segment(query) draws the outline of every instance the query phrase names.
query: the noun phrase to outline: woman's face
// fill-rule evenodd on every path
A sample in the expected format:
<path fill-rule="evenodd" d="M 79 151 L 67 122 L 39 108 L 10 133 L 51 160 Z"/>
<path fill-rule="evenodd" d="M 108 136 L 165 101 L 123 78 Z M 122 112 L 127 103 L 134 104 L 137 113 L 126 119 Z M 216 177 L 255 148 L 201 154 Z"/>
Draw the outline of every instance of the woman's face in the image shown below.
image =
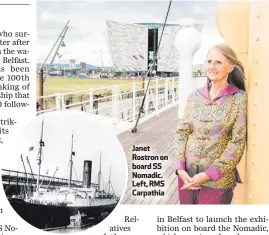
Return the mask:
<path fill-rule="evenodd" d="M 206 59 L 206 66 L 207 76 L 210 80 L 214 82 L 214 81 L 218 82 L 219 81 L 223 81 L 228 80 L 228 75 L 233 69 L 227 58 L 215 49 L 213 49 L 209 51 L 209 52 Z"/>

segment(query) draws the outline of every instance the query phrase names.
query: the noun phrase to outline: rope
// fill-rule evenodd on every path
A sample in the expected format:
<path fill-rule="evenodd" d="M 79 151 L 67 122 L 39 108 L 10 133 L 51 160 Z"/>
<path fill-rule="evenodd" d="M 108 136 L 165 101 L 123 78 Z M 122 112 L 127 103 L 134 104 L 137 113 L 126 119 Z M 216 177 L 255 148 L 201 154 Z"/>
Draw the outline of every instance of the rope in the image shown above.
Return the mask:
<path fill-rule="evenodd" d="M 104 179 L 102 175 L 101 175 L 103 182 L 103 190 L 105 190 L 104 186 L 105 187 Z"/>
<path fill-rule="evenodd" d="M 68 168 L 69 170 L 70 161 L 69 161 L 64 174 L 63 177 L 64 178 L 65 178 Z"/>
<path fill-rule="evenodd" d="M 75 169 L 74 165 L 73 163 L 73 168 L 75 173 L 76 179 L 79 180 Z M 72 180 L 72 179 L 71 178 L 71 180 Z"/>
<path fill-rule="evenodd" d="M 165 19 L 162 31 L 158 45 L 155 56 L 151 62 L 150 61 L 151 66 L 150 67 L 147 71 L 145 75 L 146 78 L 148 75 L 152 70 L 155 65 L 156 61 L 158 57 L 158 55 L 160 44 L 162 40 L 164 30 L 166 26 L 167 19 L 169 14 L 172 1 L 173 0 L 170 0 L 168 8 Z M 133 129 L 132 128 L 132 132 L 136 132 L 137 131 L 137 127 L 139 120 L 141 116 L 142 111 L 143 113 L 143 108 L 149 87 L 151 79 L 151 77 L 149 77 L 148 82 L 145 93 L 144 97 L 142 101 L 142 103 L 139 109 L 139 112 L 137 120 L 135 125 Z"/>

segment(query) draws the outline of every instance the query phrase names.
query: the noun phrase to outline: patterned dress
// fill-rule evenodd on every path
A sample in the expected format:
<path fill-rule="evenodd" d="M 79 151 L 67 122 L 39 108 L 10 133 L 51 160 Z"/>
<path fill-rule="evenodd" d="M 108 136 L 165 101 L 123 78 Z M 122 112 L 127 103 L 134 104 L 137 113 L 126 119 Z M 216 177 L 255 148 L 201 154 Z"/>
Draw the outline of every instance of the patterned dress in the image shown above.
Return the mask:
<path fill-rule="evenodd" d="M 176 169 L 184 169 L 191 176 L 204 171 L 211 179 L 201 186 L 217 189 L 230 189 L 235 187 L 237 182 L 241 182 L 238 172 L 236 168 L 243 154 L 246 138 L 247 97 L 246 92 L 232 85 L 222 90 L 214 100 L 211 100 L 208 88 L 208 84 L 203 88 L 199 89 L 189 96 L 186 106 L 184 118 L 180 120 L 177 128 L 176 137 L 177 146 L 176 155 L 177 164 Z"/>

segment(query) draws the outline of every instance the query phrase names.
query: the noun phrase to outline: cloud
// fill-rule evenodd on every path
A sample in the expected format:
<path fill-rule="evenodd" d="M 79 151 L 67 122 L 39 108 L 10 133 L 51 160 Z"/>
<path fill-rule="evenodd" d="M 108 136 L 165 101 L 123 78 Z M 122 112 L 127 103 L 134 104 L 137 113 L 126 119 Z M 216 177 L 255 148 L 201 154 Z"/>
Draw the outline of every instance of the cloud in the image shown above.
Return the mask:
<path fill-rule="evenodd" d="M 202 38 L 202 42 L 201 46 L 194 56 L 193 61 L 194 64 L 203 64 L 204 62 L 209 49 L 215 45 L 224 42 L 224 39 L 223 39 L 215 28 L 205 28 L 204 30 L 203 28 Z"/>
<path fill-rule="evenodd" d="M 193 13 L 196 14 L 201 14 L 205 12 L 204 6 L 203 8 L 201 5 L 194 5 L 193 8 Z"/>
<path fill-rule="evenodd" d="M 71 56 L 76 59 L 78 63 L 82 61 L 92 64 L 97 65 L 101 63 L 100 49 L 102 53 L 103 62 L 105 66 L 112 65 L 106 33 L 106 20 L 110 20 L 125 23 L 164 23 L 169 1 L 105 1 L 85 1 L 87 2 L 61 1 L 37 1 L 37 26 L 38 62 L 43 62 L 68 20 L 70 20 L 69 27 L 64 40 L 67 46 L 59 51 L 63 55 L 60 61 L 62 63 L 69 62 Z M 215 11 L 217 4 L 216 2 L 210 2 L 174 1 L 172 3 L 167 23 L 175 23 L 173 24 L 196 22 L 204 24 L 203 33 L 207 33 L 211 36 L 205 37 L 211 42 L 218 41 L 215 23 Z M 204 41 L 204 47 L 209 43 Z"/>

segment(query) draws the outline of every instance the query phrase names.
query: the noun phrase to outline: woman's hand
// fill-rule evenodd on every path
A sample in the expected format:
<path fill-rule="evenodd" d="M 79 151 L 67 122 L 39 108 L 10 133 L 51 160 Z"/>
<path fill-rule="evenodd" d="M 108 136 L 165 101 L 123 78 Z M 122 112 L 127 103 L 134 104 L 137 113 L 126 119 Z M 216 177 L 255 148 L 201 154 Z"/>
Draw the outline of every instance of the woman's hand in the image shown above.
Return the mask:
<path fill-rule="evenodd" d="M 193 182 L 193 180 L 188 174 L 185 170 L 178 170 L 177 172 L 179 177 L 181 178 L 184 183 L 184 185 L 181 189 L 189 185 Z M 189 186 L 191 187 L 188 187 L 189 190 L 198 190 L 202 187 Z"/>
<path fill-rule="evenodd" d="M 204 183 L 208 181 L 210 178 L 205 172 L 201 172 L 201 173 L 195 175 L 191 178 L 191 182 L 190 182 L 186 185 L 181 188 L 181 190 L 186 189 L 190 189 L 194 187 L 196 187 L 197 189 L 197 187 L 201 188 L 200 186 Z"/>

